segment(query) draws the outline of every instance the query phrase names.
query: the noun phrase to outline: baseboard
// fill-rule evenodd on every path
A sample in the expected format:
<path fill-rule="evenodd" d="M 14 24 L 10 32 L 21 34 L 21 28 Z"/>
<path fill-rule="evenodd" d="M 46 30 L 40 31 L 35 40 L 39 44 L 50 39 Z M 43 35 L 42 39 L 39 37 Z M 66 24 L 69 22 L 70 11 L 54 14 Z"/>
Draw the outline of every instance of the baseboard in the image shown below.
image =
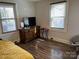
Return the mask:
<path fill-rule="evenodd" d="M 58 38 L 54 37 L 52 40 L 62 43 L 70 45 L 70 41 L 65 39 Z M 50 38 L 50 40 L 51 40 L 51 39 Z"/>

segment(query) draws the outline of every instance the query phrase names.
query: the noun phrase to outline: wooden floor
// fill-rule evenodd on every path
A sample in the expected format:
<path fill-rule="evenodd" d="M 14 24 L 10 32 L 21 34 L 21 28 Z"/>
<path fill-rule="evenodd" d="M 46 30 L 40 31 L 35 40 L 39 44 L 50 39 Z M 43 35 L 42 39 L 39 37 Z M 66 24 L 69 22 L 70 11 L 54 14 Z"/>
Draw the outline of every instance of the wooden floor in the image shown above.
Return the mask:
<path fill-rule="evenodd" d="M 76 59 L 76 57 L 73 57 L 76 55 L 73 48 L 70 46 L 62 44 L 57 42 L 53 42 L 40 39 L 36 39 L 38 40 L 34 40 L 25 44 L 18 44 L 19 46 L 28 51 L 32 54 L 34 54 L 32 55 L 36 58 L 34 59 Z"/>

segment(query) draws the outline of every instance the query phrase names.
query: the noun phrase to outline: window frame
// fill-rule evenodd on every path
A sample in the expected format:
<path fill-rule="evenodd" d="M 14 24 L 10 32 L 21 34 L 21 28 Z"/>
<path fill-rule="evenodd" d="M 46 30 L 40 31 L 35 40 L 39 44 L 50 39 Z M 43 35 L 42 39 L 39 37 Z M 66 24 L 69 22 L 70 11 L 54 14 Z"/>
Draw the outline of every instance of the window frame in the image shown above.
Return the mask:
<path fill-rule="evenodd" d="M 68 28 L 67 29 L 68 25 L 68 9 L 69 3 L 66 1 L 58 1 L 60 2 L 50 3 L 50 6 L 49 15 L 50 19 L 49 17 L 49 23 L 50 29 L 51 29 L 62 32 L 67 32 Z M 50 25 L 51 19 L 50 15 L 51 17 L 51 5 L 55 4 L 59 4 L 60 3 L 66 3 L 66 8 L 65 13 L 64 24 L 64 28 L 60 28 L 52 27 Z"/>
<path fill-rule="evenodd" d="M 4 32 L 3 29 L 2 23 L 3 19 L 0 19 L 1 21 L 0 20 L 1 26 L 2 34 L 14 32 L 16 32 L 18 27 L 17 28 L 17 24 L 16 11 L 16 3 L 12 3 L 4 2 L 0 2 L 2 4 L 14 5 L 13 6 L 14 18 L 6 18 L 6 20 L 12 19 L 16 20 L 15 21 L 16 30 Z"/>

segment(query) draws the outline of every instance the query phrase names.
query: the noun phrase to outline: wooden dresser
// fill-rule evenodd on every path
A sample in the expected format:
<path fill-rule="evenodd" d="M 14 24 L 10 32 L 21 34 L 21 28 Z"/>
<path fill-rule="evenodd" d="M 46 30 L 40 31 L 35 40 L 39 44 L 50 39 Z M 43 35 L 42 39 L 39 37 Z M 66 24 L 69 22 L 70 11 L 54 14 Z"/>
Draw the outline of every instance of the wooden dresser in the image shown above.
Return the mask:
<path fill-rule="evenodd" d="M 31 40 L 38 38 L 40 35 L 40 26 L 33 26 L 35 27 L 30 27 L 30 29 L 19 29 L 20 39 L 20 43 L 25 43 Z"/>

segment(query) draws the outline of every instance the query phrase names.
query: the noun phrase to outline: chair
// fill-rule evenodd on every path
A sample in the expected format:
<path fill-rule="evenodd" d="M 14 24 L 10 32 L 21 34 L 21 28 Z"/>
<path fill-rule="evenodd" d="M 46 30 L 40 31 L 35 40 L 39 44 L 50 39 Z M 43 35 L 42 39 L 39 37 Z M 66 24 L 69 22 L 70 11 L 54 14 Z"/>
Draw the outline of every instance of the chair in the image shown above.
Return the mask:
<path fill-rule="evenodd" d="M 48 39 L 48 35 L 49 29 L 45 28 L 41 28 L 40 31 L 40 38 L 47 39 Z"/>

